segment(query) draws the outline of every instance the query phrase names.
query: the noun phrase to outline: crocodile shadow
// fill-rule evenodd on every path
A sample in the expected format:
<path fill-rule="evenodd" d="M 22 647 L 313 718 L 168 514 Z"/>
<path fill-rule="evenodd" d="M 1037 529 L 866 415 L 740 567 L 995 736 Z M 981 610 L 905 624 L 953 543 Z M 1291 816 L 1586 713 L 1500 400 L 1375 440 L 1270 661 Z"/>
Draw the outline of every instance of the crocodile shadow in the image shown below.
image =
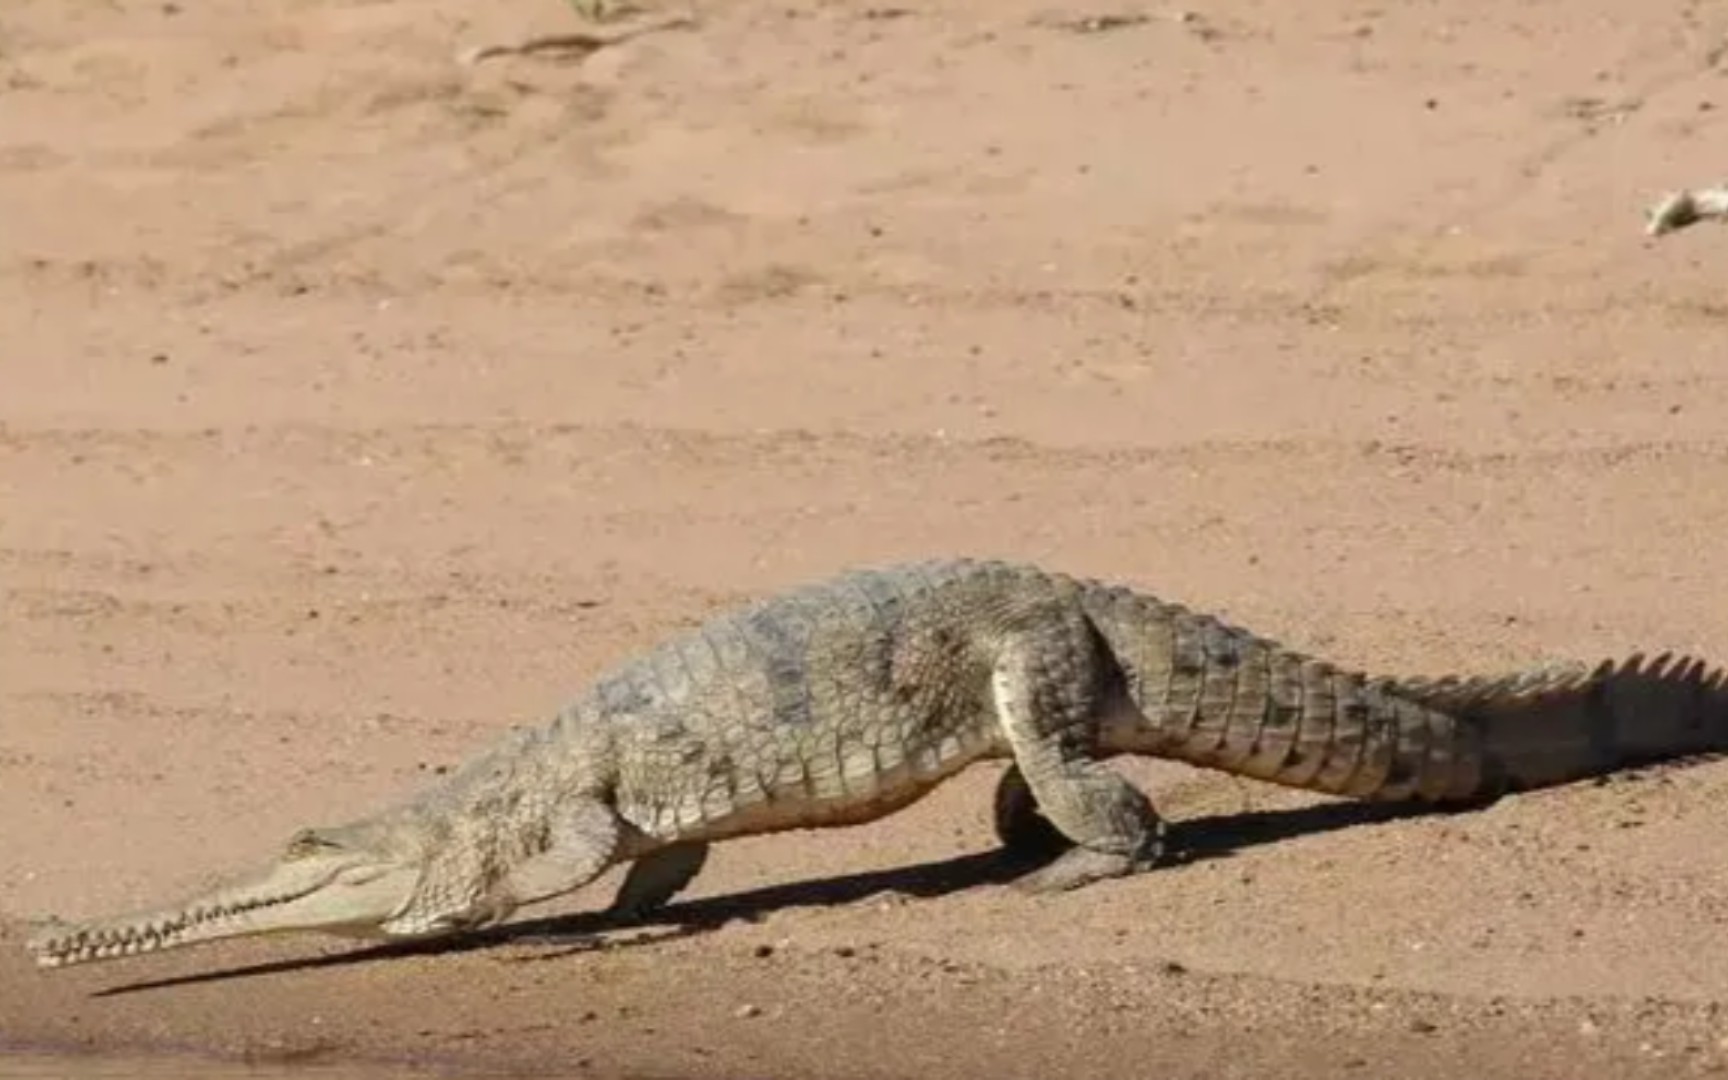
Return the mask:
<path fill-rule="evenodd" d="M 513 962 L 538 962 L 596 950 L 611 950 L 668 941 L 708 932 L 734 921 L 754 922 L 770 912 L 790 907 L 833 907 L 856 903 L 881 893 L 929 899 L 979 886 L 1005 884 L 1038 865 L 1037 860 L 1011 857 L 998 848 L 920 864 L 780 884 L 677 903 L 646 919 L 625 923 L 600 912 L 522 920 L 446 939 L 370 946 L 327 956 L 284 960 L 127 984 L 98 991 L 92 996 L 103 997 L 212 982 L 378 962 L 400 957 L 462 953 L 508 945 L 548 946 L 542 951 L 509 959 Z M 1230 856 L 1243 849 L 1401 818 L 1448 813 L 1421 805 L 1327 802 L 1290 809 L 1248 811 L 1171 823 L 1168 838 L 1168 864 L 1174 867 Z"/>

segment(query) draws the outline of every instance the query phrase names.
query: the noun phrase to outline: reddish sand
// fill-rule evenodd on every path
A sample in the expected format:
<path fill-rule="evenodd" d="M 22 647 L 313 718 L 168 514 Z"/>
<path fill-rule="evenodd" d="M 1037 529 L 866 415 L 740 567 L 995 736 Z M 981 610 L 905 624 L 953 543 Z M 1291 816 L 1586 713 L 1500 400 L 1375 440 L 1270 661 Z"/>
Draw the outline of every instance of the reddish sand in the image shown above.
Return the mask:
<path fill-rule="evenodd" d="M 1666 188 L 1718 179 L 1728 130 L 1728 11 L 1678 0 L 1413 5 L 1226 3 L 1077 28 L 1035 3 L 701 2 L 699 22 L 593 53 L 455 62 L 461 48 L 576 25 L 560 2 L 8 3 L 0 17 L 0 1039 L 13 1045 L 162 1047 L 285 1059 L 406 1058 L 606 1076 L 1663 1076 L 1728 1069 L 1728 764 L 1665 769 L 1508 800 L 1478 814 L 1386 821 L 1286 791 L 1170 766 L 1130 766 L 1176 823 L 1183 864 L 1053 899 L 1014 894 L 990 854 L 987 767 L 876 826 L 728 844 L 665 926 L 596 936 L 578 913 L 605 901 L 612 881 L 528 916 L 533 934 L 460 951 L 349 962 L 326 938 L 237 943 L 46 974 L 27 965 L 21 920 L 51 911 L 71 918 L 166 899 L 266 856 L 300 824 L 344 820 L 425 782 L 509 723 L 542 719 L 598 668 L 729 603 L 856 564 L 951 553 L 1012 556 L 1139 585 L 1352 665 L 1423 674 L 1671 648 L 1728 660 L 1727 235 L 1707 227 L 1648 242 L 1639 215 Z"/>

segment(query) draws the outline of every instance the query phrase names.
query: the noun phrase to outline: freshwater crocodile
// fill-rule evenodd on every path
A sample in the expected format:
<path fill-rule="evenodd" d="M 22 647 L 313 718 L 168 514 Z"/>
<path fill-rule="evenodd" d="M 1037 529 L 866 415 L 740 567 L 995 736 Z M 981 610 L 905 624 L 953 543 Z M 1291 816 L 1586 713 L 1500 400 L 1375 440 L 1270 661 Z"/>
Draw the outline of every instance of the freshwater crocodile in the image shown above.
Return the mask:
<path fill-rule="evenodd" d="M 1470 807 L 1522 789 L 1563 783 L 1633 764 L 1728 749 L 1728 699 L 1722 671 L 1673 657 L 1535 668 L 1503 675 L 1433 679 L 1369 677 L 1141 592 L 1022 565 L 955 559 L 853 571 L 720 616 L 603 674 L 543 727 L 520 727 L 430 788 L 347 825 L 302 829 L 263 871 L 172 907 L 72 925 L 49 919 L 27 947 L 51 968 L 243 935 L 310 930 L 367 938 L 427 938 L 500 922 L 519 907 L 578 889 L 618 863 L 630 864 L 610 910 L 641 917 L 665 904 L 698 874 L 711 844 L 735 836 L 869 822 L 905 807 L 975 761 L 1008 759 L 994 801 L 995 830 L 1007 848 L 1043 849 L 1044 862 L 1015 881 L 1028 891 L 1061 891 L 1151 868 L 1162 856 L 1164 828 L 1147 797 L 1106 763 L 1114 754 L 1152 755 L 1338 797 Z"/>

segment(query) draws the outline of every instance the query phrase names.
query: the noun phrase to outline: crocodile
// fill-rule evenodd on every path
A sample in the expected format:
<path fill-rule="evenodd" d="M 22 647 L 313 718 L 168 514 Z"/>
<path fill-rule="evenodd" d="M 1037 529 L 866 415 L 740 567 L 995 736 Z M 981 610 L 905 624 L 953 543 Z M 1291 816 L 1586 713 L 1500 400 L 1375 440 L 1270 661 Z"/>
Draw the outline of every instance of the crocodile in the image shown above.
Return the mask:
<path fill-rule="evenodd" d="M 994 829 L 1005 850 L 1038 856 L 1013 882 L 1028 893 L 1056 893 L 1144 871 L 1164 861 L 1166 828 L 1147 796 L 1109 764 L 1116 755 L 1148 755 L 1347 799 L 1467 811 L 1518 791 L 1566 783 L 1649 762 L 1728 750 L 1728 698 L 1722 671 L 1674 654 L 1537 666 L 1504 674 L 1432 678 L 1372 676 L 1310 656 L 1146 592 L 1012 562 L 957 558 L 854 569 L 724 613 L 600 674 L 546 723 L 514 726 L 443 778 L 349 824 L 300 829 L 265 867 L 170 907 L 74 924 L 48 917 L 27 944 L 40 966 L 57 967 L 248 935 L 314 930 L 351 939 L 422 939 L 471 931 L 586 885 L 613 866 L 628 865 L 607 911 L 621 919 L 644 918 L 668 903 L 698 874 L 713 843 L 747 835 L 862 824 L 895 813 L 975 762 L 1006 761 L 994 793 Z"/>

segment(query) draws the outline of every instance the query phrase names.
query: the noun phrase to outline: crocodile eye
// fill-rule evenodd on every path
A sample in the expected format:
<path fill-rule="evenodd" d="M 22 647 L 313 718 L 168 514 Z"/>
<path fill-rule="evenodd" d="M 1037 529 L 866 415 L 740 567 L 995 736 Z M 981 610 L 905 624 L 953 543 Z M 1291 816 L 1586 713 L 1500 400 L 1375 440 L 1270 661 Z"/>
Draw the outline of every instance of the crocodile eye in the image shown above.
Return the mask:
<path fill-rule="evenodd" d="M 288 840 L 285 855 L 289 858 L 301 858 L 328 851 L 340 850 L 340 845 L 333 842 L 320 835 L 314 829 L 303 829 Z"/>

